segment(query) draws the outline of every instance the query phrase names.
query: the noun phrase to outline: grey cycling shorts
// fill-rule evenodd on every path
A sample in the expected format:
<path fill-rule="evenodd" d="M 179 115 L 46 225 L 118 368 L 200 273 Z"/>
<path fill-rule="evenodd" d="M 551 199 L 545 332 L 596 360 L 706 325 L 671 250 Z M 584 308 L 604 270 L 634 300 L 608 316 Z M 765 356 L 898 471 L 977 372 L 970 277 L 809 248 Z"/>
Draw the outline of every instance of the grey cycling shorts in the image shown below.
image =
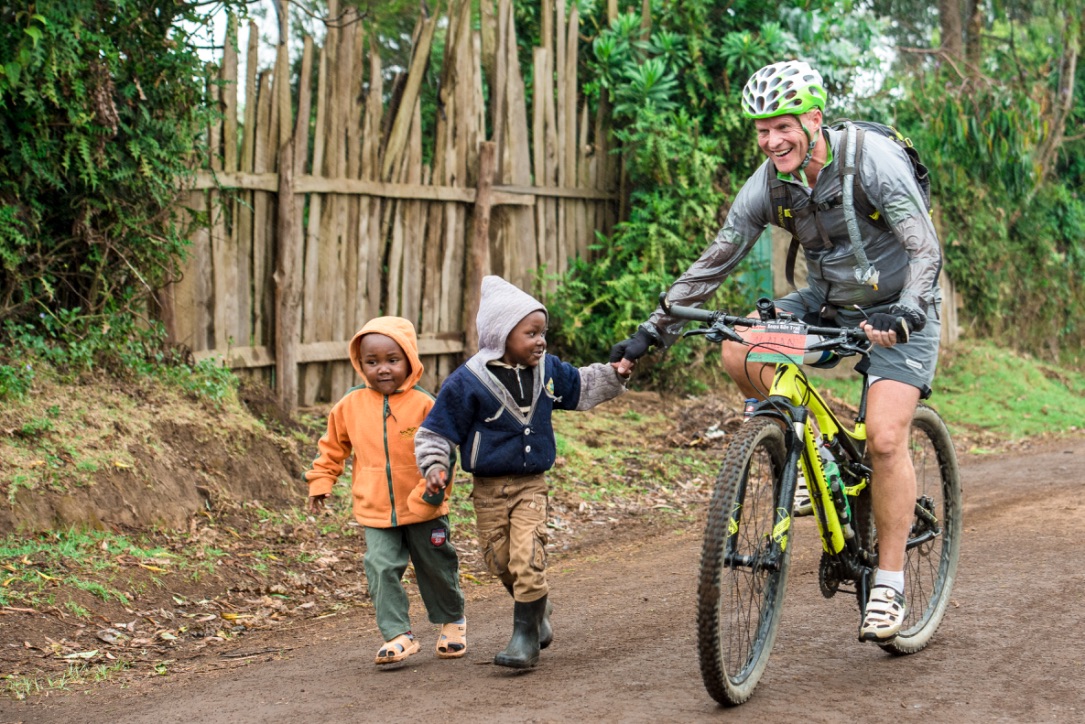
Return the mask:
<path fill-rule="evenodd" d="M 932 309 L 928 309 L 926 325 L 917 333 L 913 333 L 906 344 L 897 344 L 890 348 L 875 346 L 871 348 L 868 374 L 872 378 L 883 378 L 903 382 L 924 391 L 929 389 L 935 375 L 941 335 L 941 300 L 937 299 Z M 823 301 L 808 288 L 803 288 L 775 301 L 776 307 L 814 324 Z M 837 313 L 835 325 L 847 327 L 856 326 L 864 319 L 863 312 L 841 309 Z M 864 308 L 866 315 L 889 311 L 891 304 Z M 833 326 L 831 322 L 822 326 Z"/>

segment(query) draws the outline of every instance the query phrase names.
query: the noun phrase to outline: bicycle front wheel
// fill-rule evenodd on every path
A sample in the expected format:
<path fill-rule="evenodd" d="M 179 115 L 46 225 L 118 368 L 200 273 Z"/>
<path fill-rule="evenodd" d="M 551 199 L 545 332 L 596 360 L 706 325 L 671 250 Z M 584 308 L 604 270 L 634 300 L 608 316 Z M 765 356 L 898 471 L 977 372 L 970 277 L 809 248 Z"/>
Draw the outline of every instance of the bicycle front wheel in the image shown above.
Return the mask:
<path fill-rule="evenodd" d="M 769 418 L 754 418 L 745 422 L 727 447 L 710 506 L 703 544 L 698 594 L 698 651 L 703 682 L 711 697 L 723 705 L 738 705 L 748 700 L 764 671 L 775 638 L 782 608 L 790 559 L 789 530 L 775 531 L 775 515 L 778 505 L 789 511 L 792 501 L 777 501 L 786 458 L 784 435 L 779 425 Z"/>
<path fill-rule="evenodd" d="M 909 440 L 909 449 L 917 481 L 917 508 L 909 538 L 905 561 L 905 593 L 907 612 L 902 629 L 892 641 L 878 644 L 887 652 L 900 655 L 916 653 L 927 646 L 941 622 L 948 606 L 957 571 L 962 530 L 962 497 L 957 461 L 952 441 L 943 420 L 933 409 L 920 404 L 914 413 Z M 860 526 L 860 533 L 871 550 L 876 550 L 876 530 L 872 524 Z M 860 520 L 871 521 L 869 489 L 860 494 Z"/>

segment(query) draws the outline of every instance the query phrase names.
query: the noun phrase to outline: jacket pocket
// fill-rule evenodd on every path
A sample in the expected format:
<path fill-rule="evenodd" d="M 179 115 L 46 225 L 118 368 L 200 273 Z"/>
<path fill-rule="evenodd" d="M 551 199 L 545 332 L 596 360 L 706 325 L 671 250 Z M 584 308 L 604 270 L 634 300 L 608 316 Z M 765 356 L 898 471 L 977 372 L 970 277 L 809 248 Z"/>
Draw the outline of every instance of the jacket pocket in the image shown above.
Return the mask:
<path fill-rule="evenodd" d="M 475 470 L 479 451 L 481 444 L 481 431 L 476 431 L 472 441 L 469 459 L 471 470 Z"/>

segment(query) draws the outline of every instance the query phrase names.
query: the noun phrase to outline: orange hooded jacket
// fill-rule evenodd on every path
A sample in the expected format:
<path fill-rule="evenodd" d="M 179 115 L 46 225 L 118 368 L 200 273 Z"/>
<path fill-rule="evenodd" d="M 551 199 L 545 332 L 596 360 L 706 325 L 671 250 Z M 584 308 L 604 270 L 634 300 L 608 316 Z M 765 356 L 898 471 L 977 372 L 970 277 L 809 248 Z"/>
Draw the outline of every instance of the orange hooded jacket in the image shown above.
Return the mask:
<path fill-rule="evenodd" d="M 423 505 L 417 513 L 408 507 L 408 499 L 412 491 L 419 486 L 421 476 L 414 454 L 414 435 L 435 402 L 432 395 L 416 385 L 423 373 L 414 326 L 409 320 L 396 317 L 380 317 L 370 321 L 351 339 L 348 353 L 355 369 L 364 381 L 360 357 L 361 337 L 371 333 L 383 334 L 395 341 L 404 352 L 410 365 L 410 373 L 397 391 L 387 396 L 363 384 L 351 389 L 330 411 L 326 433 L 319 441 L 319 455 L 306 475 L 310 496 L 329 494 L 343 470 L 347 459 L 354 455 L 352 470 L 353 513 L 357 521 L 364 526 L 384 528 L 423 522 L 448 513 L 447 501 L 436 507 Z"/>

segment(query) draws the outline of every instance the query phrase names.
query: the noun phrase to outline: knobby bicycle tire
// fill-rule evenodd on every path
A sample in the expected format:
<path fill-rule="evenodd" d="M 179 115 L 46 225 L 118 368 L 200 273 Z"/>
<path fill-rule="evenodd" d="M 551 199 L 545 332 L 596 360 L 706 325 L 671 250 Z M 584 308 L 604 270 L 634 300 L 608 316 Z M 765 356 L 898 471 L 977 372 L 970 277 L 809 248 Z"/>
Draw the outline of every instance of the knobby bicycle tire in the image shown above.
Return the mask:
<path fill-rule="evenodd" d="M 698 592 L 698 652 L 702 677 L 708 693 L 722 705 L 740 705 L 750 697 L 766 667 L 780 621 L 791 553 L 790 541 L 772 563 L 774 521 L 777 505 L 789 511 L 792 501 L 776 501 L 787 455 L 781 427 L 771 419 L 756 417 L 744 422 L 726 449 L 710 505 L 703 545 Z"/>
<path fill-rule="evenodd" d="M 962 504 L 960 480 L 956 456 L 952 441 L 943 420 L 933 409 L 921 404 L 914 413 L 909 440 L 909 449 L 916 475 L 918 499 L 927 501 L 941 528 L 940 533 L 921 543 L 916 544 L 917 535 L 926 533 L 928 528 L 918 515 L 914 521 L 905 560 L 905 593 L 907 612 L 903 627 L 895 639 L 878 645 L 888 652 L 899 655 L 916 653 L 927 646 L 944 617 L 951 595 L 959 559 L 962 530 Z M 876 550 L 876 530 L 873 524 L 869 488 L 860 494 L 858 501 L 859 533 L 867 550 Z"/>

